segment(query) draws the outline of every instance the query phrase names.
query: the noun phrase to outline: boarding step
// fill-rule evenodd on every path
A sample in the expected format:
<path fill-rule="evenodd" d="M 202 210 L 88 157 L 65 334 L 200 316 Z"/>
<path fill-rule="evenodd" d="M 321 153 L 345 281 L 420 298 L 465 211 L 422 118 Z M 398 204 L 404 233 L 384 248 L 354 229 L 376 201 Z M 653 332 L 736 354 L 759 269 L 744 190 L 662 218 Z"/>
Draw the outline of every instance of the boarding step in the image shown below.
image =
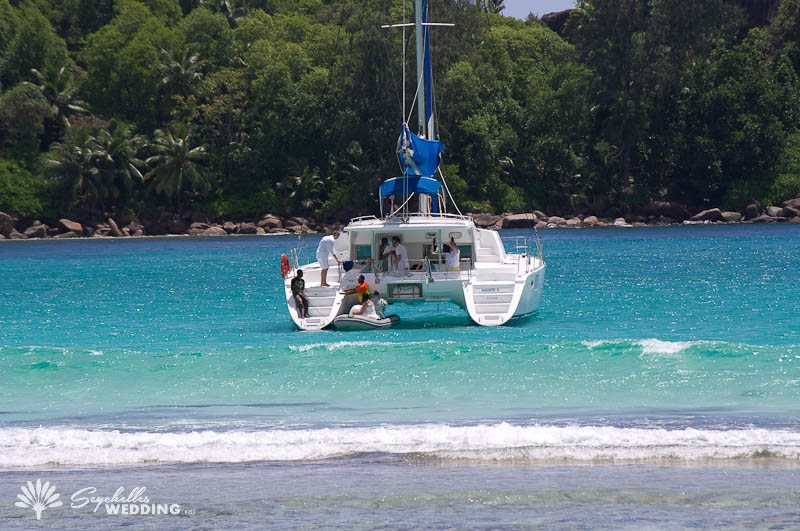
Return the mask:
<path fill-rule="evenodd" d="M 501 294 L 474 294 L 474 300 L 476 305 L 487 304 L 510 304 L 512 300 L 513 293 L 505 293 Z"/>
<path fill-rule="evenodd" d="M 335 296 L 325 297 L 319 296 L 314 297 L 308 297 L 309 307 L 326 307 L 330 308 L 334 304 L 335 300 Z"/>
<path fill-rule="evenodd" d="M 499 263 L 500 261 L 499 256 L 493 253 L 483 253 L 479 251 L 477 257 L 476 261 L 486 263 Z"/>
<path fill-rule="evenodd" d="M 312 317 L 328 317 L 331 312 L 331 306 L 323 307 L 315 307 L 310 305 L 308 309 L 308 315 Z"/>
<path fill-rule="evenodd" d="M 475 309 L 477 314 L 492 314 L 496 313 L 501 314 L 508 312 L 510 304 L 509 303 L 501 304 L 479 304 L 475 303 Z"/>
<path fill-rule="evenodd" d="M 315 297 L 334 297 L 339 289 L 338 286 L 325 287 L 321 286 L 314 286 L 312 287 L 306 286 L 305 291 L 306 296 L 310 298 Z"/>
<path fill-rule="evenodd" d="M 515 281 L 517 277 L 516 267 L 512 269 L 506 266 L 507 267 L 488 268 L 490 269 L 484 268 L 477 269 L 475 273 L 473 273 L 473 278 L 477 277 L 476 283 L 483 284 L 493 282 L 498 282 L 498 283 Z M 480 262 L 476 262 L 476 266 L 481 263 Z"/>
<path fill-rule="evenodd" d="M 490 294 L 513 293 L 514 289 L 514 284 L 510 283 L 498 283 L 496 284 L 475 284 L 473 287 L 473 291 L 476 295 L 481 294 Z"/>

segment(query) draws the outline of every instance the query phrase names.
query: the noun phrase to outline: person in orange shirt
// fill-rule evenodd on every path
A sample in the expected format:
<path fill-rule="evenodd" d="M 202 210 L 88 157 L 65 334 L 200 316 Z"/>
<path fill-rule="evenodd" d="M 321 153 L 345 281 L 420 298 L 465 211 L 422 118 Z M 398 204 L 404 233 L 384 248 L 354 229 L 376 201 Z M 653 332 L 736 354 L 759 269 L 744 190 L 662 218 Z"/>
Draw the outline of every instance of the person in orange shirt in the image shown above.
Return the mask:
<path fill-rule="evenodd" d="M 349 289 L 341 292 L 344 294 L 348 294 L 357 293 L 358 295 L 359 303 L 363 303 L 369 299 L 369 287 L 367 283 L 364 275 L 360 275 L 357 277 L 358 281 L 358 285 L 354 288 Z"/>

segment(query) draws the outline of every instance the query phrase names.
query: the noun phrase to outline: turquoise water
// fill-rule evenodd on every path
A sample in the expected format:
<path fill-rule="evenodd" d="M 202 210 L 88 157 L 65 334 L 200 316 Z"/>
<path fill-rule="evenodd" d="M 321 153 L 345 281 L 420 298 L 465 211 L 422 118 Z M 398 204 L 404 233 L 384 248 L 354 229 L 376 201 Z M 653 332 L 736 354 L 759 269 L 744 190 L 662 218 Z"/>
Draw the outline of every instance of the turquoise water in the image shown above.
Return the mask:
<path fill-rule="evenodd" d="M 571 507 L 564 492 L 530 480 L 531 473 L 585 480 L 585 490 L 611 508 L 615 498 L 643 506 L 644 520 L 608 520 L 603 526 L 638 525 L 670 508 L 620 489 L 635 476 L 632 466 L 687 475 L 725 503 L 746 495 L 798 502 L 800 482 L 794 483 L 800 449 L 800 224 L 763 226 L 707 226 L 606 230 L 548 230 L 542 235 L 548 265 L 542 309 L 532 318 L 500 328 L 478 328 L 455 305 L 393 306 L 404 321 L 392 330 L 367 332 L 295 331 L 286 312 L 278 257 L 296 245 L 297 238 L 151 239 L 15 242 L 0 243 L 0 376 L 0 503 L 7 487 L 12 502 L 22 478 L 47 471 L 68 483 L 89 478 L 99 484 L 112 482 L 113 473 L 163 484 L 164 473 L 202 479 L 216 470 L 221 474 L 328 474 L 347 486 L 356 472 L 376 477 L 368 494 L 351 485 L 353 514 L 336 521 L 344 525 L 399 475 L 409 479 L 396 502 L 375 505 L 384 522 L 416 510 L 411 498 L 431 494 L 409 521 L 439 525 L 425 516 L 440 506 L 497 505 L 498 489 L 475 493 L 486 467 L 505 482 L 502 496 L 512 496 L 518 524 L 557 525 L 557 521 L 523 519 L 543 504 L 571 522 L 591 523 L 598 506 Z M 749 477 L 754 490 L 729 492 L 714 487 L 721 467 Z M 285 503 L 270 498 L 270 514 L 298 504 L 326 504 L 298 495 Z M 655 498 L 671 495 L 662 482 L 641 486 Z M 289 512 L 283 523 L 326 521 Z M 205 490 L 184 503 L 217 504 Z M 25 511 L 7 503 L 0 517 L 19 518 Z M 701 526 L 725 523 L 712 511 L 701 518 Z M 453 480 L 466 484 L 465 490 L 438 492 Z M 214 520 L 225 525 L 250 525 L 248 519 Z M 310 257 L 319 238 L 301 241 Z M 312 480 L 297 481 L 294 488 L 314 490 Z M 510 247 L 517 232 L 502 232 Z M 235 495 L 230 507 L 245 507 Z M 757 506 L 744 518 L 757 517 Z"/>

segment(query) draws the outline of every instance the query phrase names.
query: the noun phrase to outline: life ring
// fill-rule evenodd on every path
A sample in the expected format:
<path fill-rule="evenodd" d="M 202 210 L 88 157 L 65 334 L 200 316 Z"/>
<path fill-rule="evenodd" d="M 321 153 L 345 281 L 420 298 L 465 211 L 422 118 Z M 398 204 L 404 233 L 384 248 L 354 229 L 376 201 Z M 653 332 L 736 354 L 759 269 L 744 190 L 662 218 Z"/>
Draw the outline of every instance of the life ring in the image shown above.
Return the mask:
<path fill-rule="evenodd" d="M 284 252 L 281 257 L 281 271 L 283 278 L 286 278 L 287 274 L 291 271 L 291 266 L 288 258 L 286 254 Z"/>

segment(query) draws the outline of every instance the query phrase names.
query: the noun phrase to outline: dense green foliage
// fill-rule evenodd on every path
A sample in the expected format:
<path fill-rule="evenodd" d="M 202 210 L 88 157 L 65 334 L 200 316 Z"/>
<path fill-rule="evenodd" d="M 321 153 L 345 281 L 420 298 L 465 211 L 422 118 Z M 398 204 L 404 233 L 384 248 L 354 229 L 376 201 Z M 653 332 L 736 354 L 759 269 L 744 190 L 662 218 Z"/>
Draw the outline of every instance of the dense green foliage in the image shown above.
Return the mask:
<path fill-rule="evenodd" d="M 309 214 L 334 219 L 375 211 L 377 184 L 398 172 L 394 149 L 402 120 L 401 31 L 380 26 L 403 19 L 403 0 L 102 0 L 0 0 L 0 209 L 29 217 L 48 215 L 192 209 L 207 216 L 244 218 L 270 211 L 281 214 Z M 786 0 L 769 26 L 747 30 L 744 14 L 725 0 L 581 0 L 569 18 L 562 38 L 533 17 L 524 22 L 501 16 L 502 2 L 431 1 L 431 20 L 454 22 L 457 28 L 435 28 L 433 40 L 439 134 L 447 148 L 442 169 L 460 205 L 495 212 L 539 208 L 557 212 L 625 210 L 659 199 L 737 208 L 753 200 L 772 202 L 800 195 L 800 0 Z M 408 58 L 407 94 L 414 95 L 413 57 Z M 412 1 L 405 1 L 406 17 L 412 18 Z"/>

